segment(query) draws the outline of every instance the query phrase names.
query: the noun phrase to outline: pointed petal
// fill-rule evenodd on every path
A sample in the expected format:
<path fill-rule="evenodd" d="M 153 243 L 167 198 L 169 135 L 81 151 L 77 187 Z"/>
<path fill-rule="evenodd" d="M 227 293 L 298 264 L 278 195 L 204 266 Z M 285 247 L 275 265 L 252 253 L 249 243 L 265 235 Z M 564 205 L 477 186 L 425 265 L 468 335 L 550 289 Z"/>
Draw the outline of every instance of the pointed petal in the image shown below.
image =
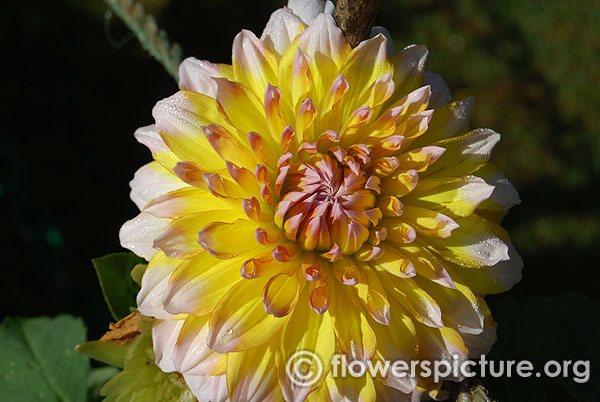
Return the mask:
<path fill-rule="evenodd" d="M 207 342 L 209 347 L 219 353 L 226 353 L 247 350 L 265 343 L 280 331 L 282 327 L 287 321 L 287 317 L 277 318 L 265 312 L 261 296 L 262 290 L 269 276 L 250 280 L 244 279 L 232 287 L 221 299 L 212 314 L 210 321 L 210 330 Z"/>
<path fill-rule="evenodd" d="M 452 232 L 458 228 L 459 224 L 451 218 L 443 214 L 424 208 L 418 207 L 411 205 L 404 205 L 402 220 L 405 221 L 413 227 L 419 233 L 429 237 L 436 237 L 445 239 L 451 236 Z"/>
<path fill-rule="evenodd" d="M 489 353 L 493 345 L 497 339 L 496 333 L 497 325 L 494 321 L 490 310 L 482 296 L 478 297 L 481 311 L 484 316 L 484 326 L 483 331 L 479 334 L 471 335 L 473 334 L 462 334 L 465 345 L 469 351 L 469 358 L 474 359 L 479 359 L 481 356 Z"/>
<path fill-rule="evenodd" d="M 184 323 L 184 320 L 155 320 L 152 327 L 152 340 L 156 365 L 164 372 L 171 372 L 175 371 L 174 362 L 174 348 L 181 329 Z"/>
<path fill-rule="evenodd" d="M 216 97 L 217 107 L 223 118 L 245 135 L 251 132 L 256 132 L 260 134 L 267 133 L 267 129 L 264 106 L 262 99 L 264 92 L 260 94 L 260 97 L 241 83 L 230 81 L 226 79 L 216 79 L 218 88 Z"/>
<path fill-rule="evenodd" d="M 325 94 L 339 73 L 338 71 L 349 52 L 350 48 L 342 32 L 337 26 L 332 16 L 327 14 L 319 14 L 311 25 L 301 34 L 297 37 L 297 46 L 307 53 L 311 60 L 311 69 L 313 77 L 321 77 L 315 83 L 315 93 L 320 94 Z M 315 103 L 320 103 L 320 99 L 314 99 Z M 294 49 L 291 46 L 289 50 Z"/>
<path fill-rule="evenodd" d="M 414 279 L 405 279 L 393 277 L 389 279 L 393 285 L 395 292 L 390 293 L 400 304 L 403 308 L 412 314 L 417 321 L 429 327 L 436 328 L 445 326 L 442 317 L 442 312 L 440 307 L 436 300 L 427 292 L 415 283 Z"/>
<path fill-rule="evenodd" d="M 422 45 L 410 45 L 405 48 L 394 57 L 394 81 L 396 84 L 396 100 L 423 85 L 423 78 L 425 65 L 428 55 L 428 51 L 426 47 Z"/>
<path fill-rule="evenodd" d="M 135 131 L 134 136 L 138 142 L 146 146 L 151 152 L 154 159 L 168 169 L 172 169 L 180 160 L 179 157 L 172 152 L 161 137 L 157 130 L 156 125 L 151 125 L 139 128 Z"/>
<path fill-rule="evenodd" d="M 337 302 L 333 309 L 329 309 L 333 322 L 337 341 L 341 352 L 345 354 L 348 362 L 356 360 L 360 361 L 366 364 L 375 354 L 377 343 L 376 336 L 368 322 L 366 317 L 359 308 L 360 304 L 356 295 L 346 286 L 337 284 L 335 292 L 338 297 Z"/>
<path fill-rule="evenodd" d="M 218 354 L 208 348 L 206 341 L 208 334 L 208 315 L 200 317 L 189 314 L 185 320 L 174 348 L 174 366 L 176 371 L 190 375 L 209 375 L 226 364 L 226 356 Z"/>
<path fill-rule="evenodd" d="M 488 129 L 476 129 L 463 136 L 453 138 L 437 143 L 446 150 L 433 167 L 427 173 L 428 175 L 436 173 L 439 176 L 459 176 L 473 172 L 488 162 L 493 148 L 500 140 L 500 135 L 492 130 Z"/>
<path fill-rule="evenodd" d="M 480 204 L 491 196 L 494 190 L 494 186 L 487 184 L 482 178 L 470 175 L 459 177 L 447 177 L 422 180 L 414 191 L 406 196 L 403 201 L 413 205 L 438 211 L 453 216 L 466 217 L 473 213 Z"/>
<path fill-rule="evenodd" d="M 432 94 L 429 101 L 429 107 L 434 108 L 440 108 L 452 102 L 453 99 L 451 93 L 450 89 L 441 75 L 429 71 L 425 71 L 424 76 L 424 85 L 429 85 L 431 88 Z"/>
<path fill-rule="evenodd" d="M 349 115 L 352 111 L 361 105 L 357 102 L 368 92 L 371 85 L 379 78 L 388 74 L 393 73 L 393 67 L 387 56 L 387 40 L 383 35 L 379 35 L 374 38 L 363 41 L 350 53 L 344 63 L 341 73 L 349 83 L 349 90 L 345 100 L 345 116 Z"/>
<path fill-rule="evenodd" d="M 488 211 L 499 211 L 503 212 L 520 203 L 521 201 L 518 192 L 501 171 L 491 164 L 486 164 L 481 169 L 477 170 L 476 174 L 484 179 L 489 184 L 495 187 L 491 196 L 480 204 L 479 208 Z"/>
<path fill-rule="evenodd" d="M 143 166 L 137 170 L 132 181 L 129 183 L 131 190 L 130 197 L 141 211 L 147 203 L 153 199 L 171 191 L 177 190 L 187 186 L 187 184 L 181 181 L 179 178 L 155 161 L 153 161 Z"/>
<path fill-rule="evenodd" d="M 312 24 L 316 17 L 321 13 L 326 12 L 327 5 L 325 0 L 289 0 L 287 5 L 295 15 L 302 19 L 303 22 L 308 25 Z"/>
<path fill-rule="evenodd" d="M 221 402 L 225 402 L 229 400 L 227 389 L 226 375 L 212 376 L 202 376 L 204 375 L 197 376 L 184 374 L 184 380 L 196 398 L 200 401 Z"/>
<path fill-rule="evenodd" d="M 215 82 L 211 77 L 224 77 L 229 79 L 233 79 L 233 73 L 232 66 L 223 64 L 216 64 L 203 60 L 199 60 L 193 57 L 187 57 L 179 66 L 179 85 L 180 89 L 185 90 L 192 91 L 215 98 L 217 87 Z"/>
<path fill-rule="evenodd" d="M 507 246 L 508 236 L 504 229 L 498 225 L 484 219 L 475 214 L 473 214 L 468 217 L 457 220 L 459 227 L 453 231 L 450 237 L 442 240 L 433 238 L 427 240 L 430 243 L 443 258 L 462 266 L 468 267 L 479 268 L 485 266 L 492 266 L 501 261 L 505 261 L 510 259 Z"/>
<path fill-rule="evenodd" d="M 231 402 L 283 402 L 283 397 L 277 379 L 277 371 L 274 369 L 275 365 L 275 355 L 276 343 L 272 342 L 267 343 L 247 351 L 229 353 L 227 367 L 227 379 L 230 398 Z"/>
<path fill-rule="evenodd" d="M 502 293 L 510 289 L 521 280 L 522 276 L 523 261 L 511 243 L 508 243 L 508 251 L 510 259 L 505 261 L 501 261 L 492 266 L 486 266 L 476 269 L 461 267 L 453 264 L 451 268 L 453 272 L 452 275 L 460 278 L 475 294 L 495 294 Z"/>
<path fill-rule="evenodd" d="M 231 258 L 253 249 L 259 245 L 255 238 L 255 231 L 258 227 L 256 223 L 250 220 L 239 219 L 231 223 L 223 222 L 212 222 L 203 227 L 198 234 L 198 244 L 210 254 L 216 258 L 225 259 Z"/>
<path fill-rule="evenodd" d="M 263 300 L 265 311 L 275 317 L 283 317 L 292 312 L 294 309 L 298 300 L 301 289 L 301 285 L 296 275 L 294 274 L 289 275 L 285 274 L 277 274 L 268 281 L 263 290 Z"/>
<path fill-rule="evenodd" d="M 260 38 L 262 42 L 276 54 L 281 57 L 285 51 L 292 42 L 296 36 L 300 34 L 305 28 L 303 21 L 289 8 L 285 7 L 275 11 L 271 16 Z"/>
<path fill-rule="evenodd" d="M 268 82 L 276 84 L 277 61 L 276 57 L 271 50 L 250 31 L 246 30 L 242 30 L 235 38 L 233 43 L 232 58 L 233 69 L 236 81 L 241 83 L 253 91 L 256 96 L 261 97 L 264 93 Z"/>
<path fill-rule="evenodd" d="M 317 314 L 309 307 L 308 298 L 308 290 L 306 287 L 299 302 L 291 316 L 290 325 L 286 326 L 282 334 L 280 347 L 276 356 L 279 382 L 283 394 L 287 402 L 297 402 L 304 401 L 311 392 L 319 386 L 330 369 L 335 346 L 335 338 L 332 320 L 327 311 L 322 314 Z M 311 330 L 298 331 L 296 323 L 302 322 L 304 327 Z M 309 379 L 312 381 L 303 381 L 298 379 Z"/>
<path fill-rule="evenodd" d="M 422 146 L 430 144 L 434 141 L 442 140 L 468 132 L 471 114 L 474 104 L 474 98 L 469 97 L 451 103 L 443 107 L 436 109 L 428 126 L 427 135 L 419 137 L 413 145 L 416 146 Z"/>
<path fill-rule="evenodd" d="M 224 162 L 212 148 L 203 134 L 201 127 L 212 123 L 225 124 L 218 112 L 213 98 L 198 93 L 186 91 L 180 91 L 174 95 L 157 103 L 152 113 L 156 121 L 157 130 L 169 148 L 182 160 L 195 162 L 204 171 L 215 171 L 224 168 Z"/>
<path fill-rule="evenodd" d="M 136 298 L 138 309 L 142 314 L 160 319 L 170 319 L 174 317 L 165 310 L 162 302 L 162 298 L 167 288 L 170 277 L 177 267 L 181 264 L 180 260 L 168 258 L 161 252 L 157 252 L 150 261 L 142 277 L 141 288 Z"/>
<path fill-rule="evenodd" d="M 198 241 L 198 231 L 210 223 L 216 221 L 230 222 L 238 218 L 243 218 L 243 212 L 229 208 L 224 210 L 201 212 L 183 216 L 170 222 L 167 228 L 158 236 L 154 240 L 153 247 L 162 251 L 168 256 L 174 258 L 187 258 L 201 253 L 204 251 Z"/>
<path fill-rule="evenodd" d="M 201 316 L 210 312 L 215 308 L 220 299 L 233 285 L 242 280 L 240 273 L 240 267 L 250 256 L 241 256 L 228 260 L 218 260 L 207 253 L 203 253 L 182 263 L 170 277 L 167 290 L 163 295 L 163 303 L 167 311 L 172 314 L 193 314 Z"/>
<path fill-rule="evenodd" d="M 329 392 L 329 396 L 333 402 L 375 402 L 377 397 L 374 385 L 374 381 L 370 375 L 366 374 L 357 378 L 351 376 L 347 376 L 343 378 L 334 378 L 331 376 L 327 376 L 327 385 Z"/>
<path fill-rule="evenodd" d="M 168 226 L 171 220 L 166 218 L 158 218 L 151 214 L 142 211 L 138 216 L 124 223 L 119 231 L 119 235 L 121 246 L 130 250 L 140 257 L 150 260 L 157 250 L 154 247 L 154 241 Z"/>
<path fill-rule="evenodd" d="M 232 206 L 224 200 L 215 197 L 207 191 L 192 187 L 182 187 L 184 188 L 169 192 L 158 197 L 149 202 L 144 209 L 144 211 L 158 217 L 175 219 L 185 215 L 201 212 L 230 209 Z"/>

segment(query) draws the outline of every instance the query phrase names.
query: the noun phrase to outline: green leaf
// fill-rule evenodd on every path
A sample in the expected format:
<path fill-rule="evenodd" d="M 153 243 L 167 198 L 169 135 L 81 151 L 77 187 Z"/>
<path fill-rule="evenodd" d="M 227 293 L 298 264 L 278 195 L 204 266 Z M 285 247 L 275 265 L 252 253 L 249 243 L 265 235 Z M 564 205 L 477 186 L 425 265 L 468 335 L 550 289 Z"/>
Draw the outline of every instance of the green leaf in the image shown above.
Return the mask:
<path fill-rule="evenodd" d="M 86 336 L 86 329 L 81 319 L 65 315 L 54 318 L 43 317 L 37 318 L 18 318 L 8 317 L 0 325 L 0 374 L 0 399 L 13 402 L 48 401 L 84 401 L 87 395 L 86 382 L 89 370 L 89 358 L 74 352 L 74 345 L 83 342 Z"/>
<path fill-rule="evenodd" d="M 127 350 L 127 345 L 120 346 L 111 342 L 89 341 L 78 345 L 75 347 L 75 351 L 91 357 L 93 359 L 118 368 L 123 368 L 123 366 Z"/>
<path fill-rule="evenodd" d="M 132 278 L 130 274 L 131 270 L 138 264 L 146 262 L 132 253 L 116 253 L 92 260 L 108 307 L 115 320 L 119 320 L 131 313 L 131 308 L 136 306 L 136 296 L 139 290 L 139 287 Z"/>

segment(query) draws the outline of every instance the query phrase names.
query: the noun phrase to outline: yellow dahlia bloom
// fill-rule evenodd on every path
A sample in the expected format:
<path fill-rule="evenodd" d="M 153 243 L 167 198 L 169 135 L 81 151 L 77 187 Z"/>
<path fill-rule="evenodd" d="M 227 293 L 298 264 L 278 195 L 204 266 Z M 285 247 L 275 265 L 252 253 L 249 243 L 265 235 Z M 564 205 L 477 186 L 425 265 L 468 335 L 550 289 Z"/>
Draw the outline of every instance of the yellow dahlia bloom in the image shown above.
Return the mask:
<path fill-rule="evenodd" d="M 135 137 L 150 148 L 155 160 L 140 169 L 131 183 L 131 196 L 142 212 L 123 226 L 120 234 L 122 245 L 149 260 L 138 298 L 139 312 L 157 319 L 152 332 L 157 365 L 165 372 L 179 372 L 200 401 L 236 401 L 417 401 L 427 396 L 442 398 L 441 384 L 422 376 L 335 378 L 331 370 L 334 353 L 362 362 L 464 359 L 486 353 L 495 339 L 495 325 L 482 295 L 506 291 L 519 280 L 522 263 L 499 222 L 508 209 L 519 201 L 515 189 L 489 161 L 491 151 L 501 136 L 490 129 L 468 130 L 472 99 L 453 100 L 439 75 L 423 71 L 427 52 L 424 46 L 408 46 L 396 54 L 383 32 L 351 49 L 331 15 L 332 4 L 316 0 L 294 0 L 272 15 L 260 39 L 247 30 L 239 33 L 233 43 L 232 65 L 215 64 L 190 58 L 180 65 L 180 92 L 158 103 L 153 111 L 156 124 L 138 130 Z M 317 378 L 308 384 L 297 382 L 287 369 L 298 362 L 303 374 Z M 296 352 L 314 352 L 319 361 L 308 361 Z"/>

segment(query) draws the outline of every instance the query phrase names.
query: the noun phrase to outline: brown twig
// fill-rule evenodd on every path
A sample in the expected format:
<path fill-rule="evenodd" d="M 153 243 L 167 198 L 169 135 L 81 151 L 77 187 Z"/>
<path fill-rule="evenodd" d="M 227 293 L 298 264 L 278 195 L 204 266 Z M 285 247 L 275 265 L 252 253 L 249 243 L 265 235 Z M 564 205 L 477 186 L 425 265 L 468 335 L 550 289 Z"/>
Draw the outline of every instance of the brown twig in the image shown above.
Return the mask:
<path fill-rule="evenodd" d="M 381 0 L 338 0 L 335 10 L 333 15 L 338 25 L 342 30 L 351 46 L 354 47 L 363 40 L 367 38 L 373 25 L 377 10 Z"/>

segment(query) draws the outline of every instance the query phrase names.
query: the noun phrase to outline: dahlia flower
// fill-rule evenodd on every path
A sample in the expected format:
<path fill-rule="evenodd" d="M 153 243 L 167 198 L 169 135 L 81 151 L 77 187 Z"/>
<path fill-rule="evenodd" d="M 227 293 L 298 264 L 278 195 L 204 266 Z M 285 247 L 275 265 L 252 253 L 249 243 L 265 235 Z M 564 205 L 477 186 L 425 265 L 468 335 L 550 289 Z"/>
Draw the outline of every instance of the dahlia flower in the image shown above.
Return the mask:
<path fill-rule="evenodd" d="M 519 202 L 517 193 L 504 176 L 489 162 L 490 152 L 501 136 L 490 129 L 468 130 L 473 102 L 470 98 L 454 101 L 441 76 L 425 71 L 426 47 L 411 45 L 396 53 L 384 29 L 374 29 L 373 37 L 351 49 L 331 15 L 332 3 L 316 0 L 291 0 L 287 6 L 274 12 L 260 38 L 243 29 L 234 39 L 231 66 L 188 58 L 180 65 L 180 92 L 158 103 L 152 112 L 156 123 L 136 131 L 137 140 L 149 147 L 155 160 L 139 169 L 131 183 L 131 197 L 142 212 L 122 226 L 121 244 L 149 261 L 137 300 L 140 313 L 155 318 L 152 334 L 156 363 L 164 372 L 179 372 L 198 399 L 214 401 L 417 401 L 424 397 L 444 398 L 441 385 L 424 376 L 336 378 L 331 370 L 334 353 L 361 362 L 465 359 L 487 353 L 495 339 L 495 324 L 482 295 L 506 291 L 520 279 L 521 262 L 499 222 L 509 208 Z M 309 384 L 296 381 L 287 369 L 298 362 L 302 376 L 315 376 Z M 296 352 L 310 351 L 315 358 L 309 361 Z"/>

